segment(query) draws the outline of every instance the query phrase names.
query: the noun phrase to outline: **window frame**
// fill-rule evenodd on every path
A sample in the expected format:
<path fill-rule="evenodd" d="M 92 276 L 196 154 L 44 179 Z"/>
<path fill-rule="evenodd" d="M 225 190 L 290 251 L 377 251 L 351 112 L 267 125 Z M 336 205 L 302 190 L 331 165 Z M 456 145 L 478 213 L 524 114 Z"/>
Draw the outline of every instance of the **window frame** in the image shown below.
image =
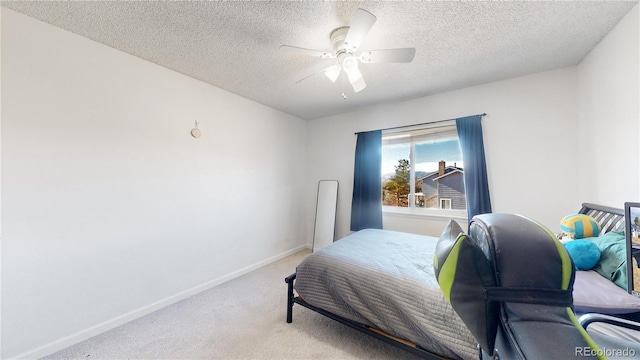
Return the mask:
<path fill-rule="evenodd" d="M 382 146 L 393 144 L 410 144 L 409 152 L 410 174 L 409 182 L 410 190 L 408 197 L 408 207 L 382 205 L 382 209 L 383 215 L 395 215 L 409 217 L 415 217 L 441 219 L 443 218 L 461 220 L 468 220 L 467 209 L 462 210 L 435 208 L 423 208 L 415 206 L 415 149 L 416 143 L 430 136 L 437 138 L 451 136 L 459 140 L 454 120 L 445 122 L 413 126 L 402 127 L 402 129 L 384 130 L 382 134 Z M 441 204 L 439 198 L 438 207 Z M 451 206 L 452 201 L 449 199 Z"/>
<path fill-rule="evenodd" d="M 451 206 L 452 204 L 452 199 L 450 198 L 440 198 L 439 201 L 439 208 L 442 209 L 448 210 L 452 210 Z M 443 207 L 443 200 L 446 204 L 448 201 L 448 207 Z M 465 197 L 466 199 L 466 196 Z"/>

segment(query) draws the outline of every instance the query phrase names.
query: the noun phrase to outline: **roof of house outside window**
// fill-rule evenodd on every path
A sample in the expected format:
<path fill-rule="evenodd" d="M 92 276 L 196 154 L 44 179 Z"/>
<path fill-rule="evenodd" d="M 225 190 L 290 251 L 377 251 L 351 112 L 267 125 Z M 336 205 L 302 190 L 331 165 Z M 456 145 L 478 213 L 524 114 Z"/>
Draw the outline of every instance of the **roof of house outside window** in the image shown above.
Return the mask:
<path fill-rule="evenodd" d="M 462 168 L 455 166 L 446 166 L 444 170 L 444 174 L 438 176 L 439 172 L 440 171 L 435 171 L 416 179 L 420 181 L 426 179 L 430 177 L 434 177 L 432 180 L 436 181 L 444 177 L 451 175 L 455 173 L 463 173 L 463 168 Z"/>

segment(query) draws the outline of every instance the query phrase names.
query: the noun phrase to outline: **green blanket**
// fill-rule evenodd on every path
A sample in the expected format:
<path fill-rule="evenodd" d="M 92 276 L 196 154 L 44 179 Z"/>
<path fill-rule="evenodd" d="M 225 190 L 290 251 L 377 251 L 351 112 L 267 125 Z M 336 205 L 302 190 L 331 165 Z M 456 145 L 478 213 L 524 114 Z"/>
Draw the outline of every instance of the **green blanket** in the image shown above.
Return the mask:
<path fill-rule="evenodd" d="M 583 240 L 588 240 L 596 244 L 601 249 L 601 255 L 599 263 L 592 269 L 625 290 L 627 290 L 627 280 L 626 271 L 627 251 L 624 230 L 619 231 L 612 231 L 597 237 L 586 238 Z"/>

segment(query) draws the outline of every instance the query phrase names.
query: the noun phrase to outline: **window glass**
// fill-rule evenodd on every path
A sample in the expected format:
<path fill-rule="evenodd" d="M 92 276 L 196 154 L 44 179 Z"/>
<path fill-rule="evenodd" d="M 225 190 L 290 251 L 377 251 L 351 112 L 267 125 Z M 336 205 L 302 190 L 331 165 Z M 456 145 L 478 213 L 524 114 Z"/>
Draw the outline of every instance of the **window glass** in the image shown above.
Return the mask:
<path fill-rule="evenodd" d="M 408 200 L 410 192 L 410 151 L 411 145 L 406 143 L 383 145 L 382 150 L 382 192 L 383 205 L 387 206 L 408 207 Z"/>
<path fill-rule="evenodd" d="M 447 199 L 441 198 L 440 201 L 440 208 L 443 209 L 451 209 L 451 199 Z"/>
<path fill-rule="evenodd" d="M 462 210 L 466 210 L 466 201 L 463 176 L 464 168 L 457 133 L 454 126 L 432 128 L 415 128 L 406 131 L 389 133 L 383 133 L 382 158 L 382 182 L 383 206 Z"/>

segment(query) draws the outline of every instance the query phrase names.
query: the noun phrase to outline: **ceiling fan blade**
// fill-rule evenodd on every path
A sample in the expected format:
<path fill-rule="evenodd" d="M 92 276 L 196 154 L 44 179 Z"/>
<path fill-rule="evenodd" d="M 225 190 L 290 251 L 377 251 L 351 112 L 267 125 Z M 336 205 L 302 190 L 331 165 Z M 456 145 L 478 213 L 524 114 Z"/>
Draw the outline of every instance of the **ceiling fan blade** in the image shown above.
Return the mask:
<path fill-rule="evenodd" d="M 366 82 L 365 82 L 361 73 L 357 67 L 352 69 L 350 69 L 347 73 L 346 69 L 345 71 L 347 74 L 349 81 L 351 84 L 353 88 L 356 93 L 362 90 L 366 87 Z"/>
<path fill-rule="evenodd" d="M 368 11 L 362 9 L 358 9 L 353 17 L 349 26 L 349 30 L 345 38 L 344 43 L 345 49 L 349 52 L 353 52 L 359 48 L 362 42 L 376 21 L 376 17 Z"/>
<path fill-rule="evenodd" d="M 415 48 L 398 48 L 396 49 L 374 50 L 364 52 L 359 56 L 360 60 L 364 63 L 407 63 L 411 62 L 414 58 L 415 54 Z"/>
<path fill-rule="evenodd" d="M 339 63 L 329 67 L 323 70 L 324 74 L 334 83 L 335 83 L 340 74 L 342 67 Z"/>
<path fill-rule="evenodd" d="M 283 45 L 279 47 L 279 51 L 282 52 L 293 53 L 310 56 L 322 58 L 333 58 L 336 56 L 329 52 L 310 49 L 303 48 L 292 46 L 287 45 Z"/>

